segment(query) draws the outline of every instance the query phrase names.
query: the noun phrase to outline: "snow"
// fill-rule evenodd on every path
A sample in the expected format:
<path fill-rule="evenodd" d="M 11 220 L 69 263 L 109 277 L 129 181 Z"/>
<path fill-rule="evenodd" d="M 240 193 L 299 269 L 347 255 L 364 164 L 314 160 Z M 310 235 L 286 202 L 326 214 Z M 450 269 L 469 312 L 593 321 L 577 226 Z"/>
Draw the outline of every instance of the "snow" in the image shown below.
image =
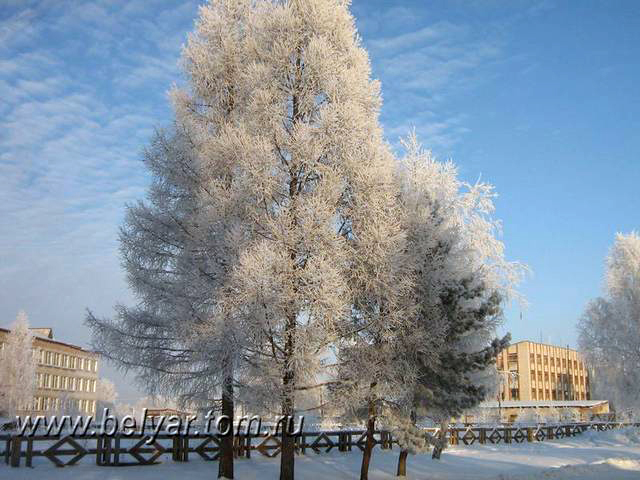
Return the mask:
<path fill-rule="evenodd" d="M 409 479 L 448 480 L 533 480 L 542 479 L 623 480 L 640 478 L 640 429 L 624 429 L 604 432 L 591 431 L 573 438 L 535 443 L 514 444 L 461 446 L 445 451 L 440 461 L 431 460 L 428 454 L 408 457 Z M 215 478 L 217 471 L 217 462 L 204 462 L 192 454 L 189 462 L 180 464 L 171 461 L 170 455 L 165 455 L 161 465 L 126 467 L 97 467 L 90 456 L 83 459 L 78 466 L 58 468 L 42 457 L 34 458 L 34 469 L 23 467 L 14 469 L 0 463 L 0 479 L 25 480 L 44 478 L 52 480 L 150 480 L 160 478 L 167 480 L 185 479 L 200 480 Z M 333 451 L 318 455 L 311 453 L 296 457 L 296 479 L 301 480 L 330 479 L 358 479 L 361 455 L 358 451 L 343 453 Z M 236 480 L 274 480 L 278 478 L 280 458 L 267 459 L 256 452 L 252 458 L 237 460 L 235 466 Z M 370 480 L 390 480 L 395 478 L 398 450 L 386 451 L 375 448 L 370 471 Z"/>

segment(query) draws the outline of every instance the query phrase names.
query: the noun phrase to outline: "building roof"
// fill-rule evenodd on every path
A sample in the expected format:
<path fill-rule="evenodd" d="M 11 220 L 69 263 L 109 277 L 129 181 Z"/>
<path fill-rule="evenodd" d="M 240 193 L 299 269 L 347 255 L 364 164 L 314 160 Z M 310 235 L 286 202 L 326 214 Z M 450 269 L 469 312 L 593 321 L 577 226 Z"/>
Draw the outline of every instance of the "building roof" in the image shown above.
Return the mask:
<path fill-rule="evenodd" d="M 516 345 L 522 343 L 530 343 L 549 347 L 562 349 L 567 350 L 578 353 L 580 353 L 578 350 L 571 348 L 568 346 L 554 345 L 546 343 L 538 342 L 530 340 L 521 340 L 521 341 L 510 343 L 509 346 Z"/>
<path fill-rule="evenodd" d="M 45 330 L 50 330 L 51 336 L 52 336 L 52 330 L 44 328 L 37 328 L 31 329 L 28 330 L 36 330 L 34 337 L 34 339 L 43 342 L 60 345 L 75 349 L 85 353 L 96 354 L 98 353 L 85 349 L 76 345 L 71 344 L 54 340 L 50 337 L 46 336 L 42 336 Z M 10 333 L 11 330 L 4 328 L 0 328 L 0 332 Z"/>
<path fill-rule="evenodd" d="M 50 328 L 29 328 L 29 329 L 34 335 L 48 338 L 49 339 L 53 339 L 53 330 Z"/>
<path fill-rule="evenodd" d="M 514 400 L 498 402 L 494 400 L 482 402 L 479 406 L 481 408 L 557 408 L 584 407 L 592 407 L 608 403 L 608 400 L 576 400 L 556 401 L 552 400 L 534 401 L 516 401 Z"/>

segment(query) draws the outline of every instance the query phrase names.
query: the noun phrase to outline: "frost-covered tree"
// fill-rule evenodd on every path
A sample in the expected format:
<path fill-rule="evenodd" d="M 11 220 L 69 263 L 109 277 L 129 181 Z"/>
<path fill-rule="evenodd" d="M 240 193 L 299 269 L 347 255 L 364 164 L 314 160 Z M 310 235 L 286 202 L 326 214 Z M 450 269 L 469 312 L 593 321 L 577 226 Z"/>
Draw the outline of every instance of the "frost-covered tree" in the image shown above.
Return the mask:
<path fill-rule="evenodd" d="M 33 400 L 35 389 L 36 369 L 36 362 L 33 350 L 33 336 L 29 329 L 28 317 L 24 311 L 20 311 L 6 338 L 6 342 L 0 353 L 0 393 L 0 412 L 8 417 L 12 417 L 21 412 L 28 411 L 33 408 Z"/>
<path fill-rule="evenodd" d="M 190 62 L 194 65 L 193 92 L 177 92 L 174 96 L 181 120 L 195 132 L 200 151 L 212 159 L 233 152 L 228 167 L 233 174 L 232 184 L 254 237 L 242 250 L 229 287 L 226 307 L 238 316 L 247 338 L 249 376 L 260 380 L 245 386 L 243 397 L 273 408 L 283 415 L 294 415 L 297 391 L 319 388 L 323 381 L 323 360 L 345 331 L 354 304 L 367 302 L 371 312 L 378 307 L 375 296 L 390 298 L 396 284 L 394 256 L 401 251 L 402 237 L 396 217 L 393 184 L 393 157 L 383 140 L 377 117 L 380 103 L 378 84 L 371 81 L 368 57 L 360 45 L 347 2 L 332 0 L 293 0 L 261 3 L 254 8 L 247 37 L 252 57 L 241 61 L 240 70 L 246 81 L 233 87 L 243 92 L 236 106 L 237 115 L 214 136 L 210 127 L 210 99 L 218 94 L 209 90 L 208 76 L 212 68 L 206 48 L 189 50 Z M 294 477 L 294 439 L 282 432 L 281 479 Z"/>
<path fill-rule="evenodd" d="M 515 294 L 514 288 L 523 273 L 523 266 L 505 260 L 503 243 L 498 239 L 500 224 L 493 217 L 493 187 L 484 183 L 469 185 L 459 180 L 452 162 L 440 163 L 419 145 L 414 134 L 404 144 L 406 151 L 400 174 L 401 195 L 406 218 L 407 246 L 413 267 L 414 285 L 413 295 L 415 319 L 407 349 L 412 355 L 407 361 L 413 364 L 415 381 L 406 385 L 405 418 L 429 417 L 441 423 L 441 436 L 426 443 L 434 444 L 434 457 L 438 459 L 445 442 L 445 434 L 450 418 L 479 403 L 487 394 L 485 377 L 497 354 L 509 341 L 508 335 L 501 339 L 495 337 L 497 327 L 502 320 L 502 303 Z M 397 475 L 405 475 L 407 453 L 416 450 L 416 442 L 411 441 L 406 445 L 402 444 Z M 409 427 L 397 437 L 411 439 L 417 435 L 406 420 L 397 430 Z"/>
<path fill-rule="evenodd" d="M 135 370 L 150 394 L 174 396 L 184 403 L 207 410 L 216 405 L 222 414 L 233 420 L 235 389 L 238 385 L 243 352 L 238 324 L 222 300 L 227 292 L 227 282 L 242 246 L 252 237 L 243 201 L 246 193 L 235 179 L 233 145 L 224 151 L 212 149 L 212 138 L 225 138 L 227 126 L 237 122 L 237 111 L 248 94 L 241 88 L 246 80 L 237 71 L 250 60 L 249 43 L 244 40 L 250 28 L 251 1 L 221 0 L 202 6 L 196 28 L 184 50 L 184 68 L 192 88 L 189 102 L 187 92 L 175 92 L 178 122 L 172 132 L 159 132 L 145 153 L 145 163 L 154 178 L 146 201 L 130 207 L 121 234 L 121 249 L 129 283 L 141 302 L 134 308 L 118 306 L 115 321 L 101 320 L 90 314 L 87 319 L 93 329 L 95 347 L 124 368 Z M 233 434 L 221 438 L 219 477 L 233 478 Z"/>
<path fill-rule="evenodd" d="M 371 316 L 381 305 L 389 319 L 399 315 L 388 300 L 399 282 L 394 273 L 403 239 L 397 219 L 393 181 L 393 157 L 383 141 L 378 119 L 380 100 L 378 84 L 371 81 L 368 57 L 360 45 L 347 2 L 336 0 L 299 0 L 266 2 L 219 0 L 202 8 L 196 30 L 183 54 L 189 85 L 172 93 L 182 137 L 177 150 L 172 139 L 160 137 L 147 161 L 155 175 L 148 203 L 130 208 L 120 241 L 130 282 L 141 303 L 137 308 L 119 307 L 116 322 L 88 317 L 102 352 L 139 372 L 149 387 L 204 394 L 226 386 L 220 365 L 232 367 L 242 401 L 291 416 L 295 411 L 296 392 L 319 388 L 328 351 L 351 324 L 353 304 L 367 305 Z M 282 432 L 281 478 L 293 478 L 294 439 Z M 165 169 L 169 156 L 185 159 L 171 167 Z"/>
<path fill-rule="evenodd" d="M 241 244 L 238 231 L 234 230 L 235 213 L 224 205 L 225 197 L 212 192 L 193 150 L 193 143 L 184 128 L 177 125 L 171 131 L 158 133 L 145 153 L 144 161 L 153 176 L 147 200 L 128 207 L 126 218 L 120 234 L 121 252 L 129 284 L 140 302 L 132 307 L 117 305 L 115 319 L 99 319 L 89 312 L 87 322 L 92 329 L 94 348 L 123 369 L 134 371 L 139 381 L 151 395 L 168 395 L 185 404 L 197 404 L 204 409 L 215 408 L 233 419 L 233 388 L 237 332 L 231 319 L 224 314 L 217 301 L 217 292 L 224 286 L 236 248 Z M 223 437 L 219 476 L 233 479 L 232 436 Z"/>
<path fill-rule="evenodd" d="M 591 377 L 593 394 L 610 400 L 617 410 L 640 409 L 640 237 L 636 232 L 628 234 L 618 233 L 606 261 L 605 291 L 603 297 L 597 298 L 590 302 L 578 323 L 579 347 L 593 373 Z"/>
<path fill-rule="evenodd" d="M 337 363 L 336 381 L 330 387 L 333 403 L 338 404 L 348 419 L 354 418 L 366 421 L 366 436 L 361 465 L 360 479 L 367 479 L 375 442 L 374 433 L 381 419 L 383 425 L 395 425 L 398 419 L 393 413 L 403 400 L 407 387 L 415 381 L 415 363 L 411 361 L 416 350 L 428 349 L 431 337 L 423 335 L 414 328 L 407 304 L 401 302 L 407 300 L 403 285 L 410 277 L 410 272 L 405 268 L 397 268 L 398 282 L 393 288 L 370 297 L 364 296 L 353 307 L 351 328 L 341 340 L 336 353 Z"/>
<path fill-rule="evenodd" d="M 103 413 L 105 408 L 109 409 L 112 415 L 116 413 L 115 410 L 116 402 L 118 395 L 116 388 L 113 382 L 106 378 L 100 378 L 98 381 L 96 391 L 97 404 L 96 411 L 96 415 L 99 419 Z"/>

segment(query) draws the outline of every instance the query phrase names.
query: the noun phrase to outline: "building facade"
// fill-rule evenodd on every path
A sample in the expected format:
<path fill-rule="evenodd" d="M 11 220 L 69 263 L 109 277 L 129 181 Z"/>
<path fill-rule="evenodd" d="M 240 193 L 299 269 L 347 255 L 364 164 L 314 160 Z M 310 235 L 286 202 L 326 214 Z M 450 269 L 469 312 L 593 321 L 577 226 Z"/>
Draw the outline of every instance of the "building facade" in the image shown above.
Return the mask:
<path fill-rule="evenodd" d="M 462 422 L 473 423 L 480 421 L 480 412 L 484 418 L 491 418 L 503 423 L 559 423 L 582 422 L 596 420 L 610 420 L 610 412 L 608 400 L 577 400 L 555 401 L 551 400 L 533 401 L 523 401 L 507 400 L 498 402 L 494 400 L 482 402 L 472 413 L 460 417 Z"/>
<path fill-rule="evenodd" d="M 591 400 L 591 395 L 588 371 L 578 352 L 572 349 L 527 341 L 523 341 L 510 345 L 498 354 L 496 366 L 502 380 L 499 395 L 501 401 L 564 401 Z"/>
<path fill-rule="evenodd" d="M 34 335 L 33 342 L 34 355 L 36 359 L 36 390 L 34 396 L 32 410 L 24 413 L 41 414 L 53 412 L 77 412 L 89 415 L 95 415 L 96 410 L 98 371 L 98 355 L 80 347 L 54 340 L 52 330 L 47 328 L 30 329 Z M 4 347 L 9 330 L 0 328 L 0 348 Z"/>

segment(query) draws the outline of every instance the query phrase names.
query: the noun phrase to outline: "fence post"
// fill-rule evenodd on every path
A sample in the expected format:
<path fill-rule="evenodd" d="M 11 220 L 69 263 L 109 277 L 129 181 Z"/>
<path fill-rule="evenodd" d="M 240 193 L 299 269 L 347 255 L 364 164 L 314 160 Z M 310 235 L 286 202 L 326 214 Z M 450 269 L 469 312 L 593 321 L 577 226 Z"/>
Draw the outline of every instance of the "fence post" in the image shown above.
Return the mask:
<path fill-rule="evenodd" d="M 111 442 L 111 437 L 103 437 L 102 440 L 101 464 L 102 465 L 109 465 L 111 460 L 110 458 Z"/>
<path fill-rule="evenodd" d="M 13 436 L 11 442 L 11 467 L 20 467 L 21 447 L 21 442 L 22 440 L 20 436 Z"/>
<path fill-rule="evenodd" d="M 532 427 L 528 427 L 526 428 L 527 432 L 527 441 L 529 442 L 533 442 L 533 429 Z"/>
<path fill-rule="evenodd" d="M 114 456 L 114 465 L 119 465 L 120 455 L 120 435 L 121 434 L 117 433 L 114 440 L 114 453 L 113 458 Z"/>
<path fill-rule="evenodd" d="M 510 427 L 504 427 L 504 437 L 505 443 L 511 443 L 512 435 L 512 431 Z"/>
<path fill-rule="evenodd" d="M 183 440 L 184 446 L 183 444 L 184 452 L 184 461 L 187 462 L 189 461 L 189 439 L 188 435 L 185 435 Z"/>
<path fill-rule="evenodd" d="M 33 438 L 29 437 L 28 436 L 27 441 L 26 462 L 25 462 L 27 467 L 32 467 L 32 463 L 33 445 Z"/>
<path fill-rule="evenodd" d="M 10 461 L 11 439 L 10 441 L 10 437 L 5 440 L 5 449 L 4 453 L 5 459 L 5 464 L 9 465 Z"/>
<path fill-rule="evenodd" d="M 172 436 L 172 460 L 176 462 L 182 462 L 186 461 L 185 458 L 185 439 L 178 435 Z"/>
<path fill-rule="evenodd" d="M 103 440 L 101 436 L 97 436 L 96 439 L 96 465 L 100 466 L 102 463 L 101 454 L 102 456 L 102 448 Z"/>

